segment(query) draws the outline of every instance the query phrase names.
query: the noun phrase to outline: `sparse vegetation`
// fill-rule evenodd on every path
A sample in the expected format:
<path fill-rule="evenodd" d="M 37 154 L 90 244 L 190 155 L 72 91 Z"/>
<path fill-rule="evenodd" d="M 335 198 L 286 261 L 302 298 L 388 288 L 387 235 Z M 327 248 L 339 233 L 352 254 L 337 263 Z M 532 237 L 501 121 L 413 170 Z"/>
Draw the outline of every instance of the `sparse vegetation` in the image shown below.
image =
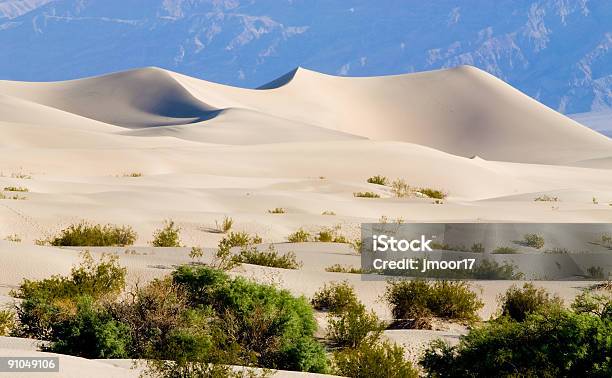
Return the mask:
<path fill-rule="evenodd" d="M 432 317 L 471 322 L 476 321 L 478 317 L 477 312 L 484 304 L 478 299 L 477 294 L 471 291 L 467 283 L 462 281 L 448 281 L 444 280 L 434 281 L 428 281 L 418 279 L 409 281 L 394 281 L 388 282 L 384 298 L 390 305 L 393 317 L 399 325 L 414 328 L 428 328 Z"/>
<path fill-rule="evenodd" d="M 408 184 L 402 179 L 397 178 L 399 179 L 394 180 L 391 184 L 392 191 L 397 198 L 401 198 L 409 196 L 411 192 L 411 190 Z"/>
<path fill-rule="evenodd" d="M 21 187 L 9 186 L 10 187 L 6 187 L 2 190 L 6 191 L 13 192 L 29 192 L 29 189 L 25 187 Z"/>
<path fill-rule="evenodd" d="M 442 191 L 437 189 L 426 188 L 422 188 L 417 191 L 425 195 L 430 198 L 441 200 L 444 200 L 447 196 L 448 194 Z"/>
<path fill-rule="evenodd" d="M 9 310 L 0 309 L 0 336 L 9 336 L 14 331 L 16 327 L 16 323 L 15 316 L 14 312 Z"/>
<path fill-rule="evenodd" d="M 544 194 L 544 195 L 539 196 L 534 199 L 535 202 L 558 202 L 560 201 L 558 197 L 554 196 L 554 197 Z"/>
<path fill-rule="evenodd" d="M 287 211 L 283 208 L 280 208 L 278 207 L 270 210 L 268 210 L 268 213 L 273 214 L 283 214 Z"/>
<path fill-rule="evenodd" d="M 292 243 L 296 243 L 307 242 L 309 241 L 311 237 L 310 233 L 309 233 L 301 228 L 295 232 L 289 235 L 288 237 L 288 241 Z"/>
<path fill-rule="evenodd" d="M 545 246 L 545 241 L 543 236 L 533 233 L 529 234 L 525 234 L 524 237 L 523 241 L 524 245 L 528 246 L 533 248 L 540 249 Z"/>
<path fill-rule="evenodd" d="M 0 192 L 0 200 L 6 199 L 13 200 L 25 200 L 28 198 L 26 197 L 18 194 L 10 195 L 8 196 Z"/>
<path fill-rule="evenodd" d="M 362 274 L 363 272 L 361 268 L 357 268 L 353 267 L 343 266 L 339 264 L 335 264 L 325 268 L 325 271 L 330 272 L 345 273 Z"/>
<path fill-rule="evenodd" d="M 483 245 L 481 244 L 483 243 L 474 243 L 473 245 L 472 243 L 471 249 L 470 247 L 471 252 L 478 253 L 484 253 L 485 250 Z"/>
<path fill-rule="evenodd" d="M 518 253 L 518 250 L 516 248 L 507 246 L 502 246 L 495 249 L 494 249 L 492 253 L 495 254 L 514 254 Z"/>
<path fill-rule="evenodd" d="M 332 211 L 327 210 L 325 211 L 324 212 L 323 210 L 322 215 L 327 215 L 332 216 L 336 215 L 336 213 Z"/>
<path fill-rule="evenodd" d="M 227 233 L 232 227 L 234 222 L 232 218 L 227 216 L 224 216 L 223 220 L 221 222 L 215 221 L 216 229 L 221 233 Z"/>
<path fill-rule="evenodd" d="M 589 278 L 594 279 L 602 279 L 606 278 L 605 276 L 604 269 L 600 266 L 592 266 L 587 269 L 587 272 L 589 276 Z"/>
<path fill-rule="evenodd" d="M 357 348 L 365 341 L 371 339 L 378 339 L 385 327 L 385 323 L 380 320 L 373 310 L 367 311 L 363 304 L 357 303 L 349 306 L 342 311 L 336 312 L 332 312 L 327 329 L 327 333 L 328 337 L 334 346 L 344 348 Z"/>
<path fill-rule="evenodd" d="M 592 197 L 592 203 L 595 205 L 599 204 L 599 202 L 597 198 L 596 197 Z"/>
<path fill-rule="evenodd" d="M 350 309 L 356 306 L 359 302 L 357 298 L 353 287 L 347 282 L 331 282 L 333 283 L 323 285 L 323 288 L 315 293 L 311 301 L 312 306 L 316 309 L 322 311 L 329 311 L 333 313 L 339 313 Z"/>
<path fill-rule="evenodd" d="M 331 228 L 327 227 L 323 227 L 315 236 L 314 241 L 321 242 L 346 243 L 349 243 L 348 239 L 342 235 L 339 234 L 340 229 L 340 225 L 336 225 L 335 227 Z"/>
<path fill-rule="evenodd" d="M 53 246 L 126 246 L 134 244 L 137 235 L 130 226 L 124 226 L 91 224 L 84 221 L 77 224 L 71 225 L 64 229 L 56 236 L 43 241 L 44 244 L 49 244 Z"/>
<path fill-rule="evenodd" d="M 557 296 L 552 295 L 543 288 L 537 288 L 531 283 L 525 283 L 521 289 L 513 285 L 504 294 L 499 297 L 499 301 L 501 305 L 501 316 L 507 316 L 518 322 L 524 321 L 530 313 L 541 312 L 547 309 L 554 309 L 561 308 L 563 304 L 562 300 Z"/>
<path fill-rule="evenodd" d="M 523 273 L 516 271 L 517 267 L 507 262 L 500 264 L 493 260 L 483 259 L 472 271 L 468 278 L 492 280 L 519 280 L 523 278 Z"/>
<path fill-rule="evenodd" d="M 256 246 L 250 245 L 243 247 L 238 255 L 234 256 L 234 260 L 238 263 L 243 263 L 271 267 L 287 269 L 299 269 L 303 264 L 297 260 L 294 252 L 288 252 L 282 255 L 278 253 L 273 245 L 269 245 L 268 249 L 264 251 L 259 250 Z"/>
<path fill-rule="evenodd" d="M 222 270 L 228 270 L 236 266 L 238 263 L 231 253 L 231 248 L 238 247 L 244 248 L 253 245 L 262 243 L 262 239 L 257 235 L 252 236 L 245 232 L 231 232 L 219 241 L 217 250 L 215 254 L 215 261 L 213 265 L 215 267 Z"/>
<path fill-rule="evenodd" d="M 404 358 L 405 349 L 396 344 L 393 344 L 387 341 L 369 340 L 359 344 L 358 348 L 351 348 L 343 349 L 334 353 L 334 358 L 333 373 L 341 376 L 361 378 L 370 377 L 401 378 L 416 378 L 419 376 L 418 372 L 412 365 L 412 363 Z"/>
<path fill-rule="evenodd" d="M 169 219 L 169 220 L 164 221 L 164 227 L 155 231 L 153 235 L 153 240 L 150 242 L 153 247 L 181 247 L 180 234 L 181 228 L 175 224 L 173 220 Z"/>
<path fill-rule="evenodd" d="M 198 260 L 202 258 L 204 254 L 204 249 L 198 246 L 194 246 L 190 249 L 189 256 L 190 258 L 196 260 Z"/>
<path fill-rule="evenodd" d="M 369 191 L 365 191 L 367 192 L 355 192 L 353 193 L 354 197 L 365 198 L 380 198 L 380 195 L 376 193 Z"/>
<path fill-rule="evenodd" d="M 123 174 L 123 177 L 127 177 L 134 178 L 142 177 L 144 175 L 140 172 L 129 172 L 131 173 L 127 173 Z"/>
<path fill-rule="evenodd" d="M 367 182 L 373 184 L 385 186 L 388 185 L 388 181 L 387 177 L 379 175 L 375 175 L 377 176 L 373 176 L 367 179 Z"/>
<path fill-rule="evenodd" d="M 15 243 L 19 243 L 22 241 L 21 237 L 17 234 L 12 234 L 5 237 L 4 240 Z"/>

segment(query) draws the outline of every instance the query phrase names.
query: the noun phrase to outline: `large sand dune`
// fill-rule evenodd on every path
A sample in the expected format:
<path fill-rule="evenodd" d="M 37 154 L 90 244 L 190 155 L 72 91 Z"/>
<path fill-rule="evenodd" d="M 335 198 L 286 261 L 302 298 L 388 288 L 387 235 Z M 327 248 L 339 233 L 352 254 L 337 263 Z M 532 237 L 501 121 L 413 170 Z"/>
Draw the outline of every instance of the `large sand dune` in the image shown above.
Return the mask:
<path fill-rule="evenodd" d="M 135 254 L 117 250 L 133 282 L 167 274 L 174 265 L 188 261 L 188 249 L 162 250 L 144 247 L 164 219 L 173 218 L 182 228 L 182 243 L 213 248 L 222 235 L 210 231 L 224 215 L 234 218 L 234 229 L 259 233 L 266 242 L 281 243 L 300 226 L 312 231 L 337 224 L 348 238 L 357 238 L 360 223 L 378 221 L 382 216 L 409 221 L 612 222 L 612 141 L 541 105 L 493 77 L 474 68 L 462 67 L 451 70 L 373 78 L 340 78 L 299 69 L 257 90 L 228 87 L 154 68 L 142 69 L 88 79 L 54 83 L 0 82 L 0 188 L 23 187 L 29 192 L 3 192 L 7 199 L 0 199 L 0 239 L 17 234 L 22 243 L 0 241 L 0 302 L 10 301 L 7 293 L 25 278 L 37 279 L 67 271 L 78 259 L 78 251 L 36 246 L 34 242 L 78 221 L 132 225 L 139 235 Z M 390 312 L 378 299 L 385 283 L 361 281 L 358 275 L 325 272 L 327 266 L 338 263 L 357 267 L 360 258 L 346 246 L 319 243 L 302 245 L 280 244 L 279 250 L 295 250 L 305 267 L 297 271 L 245 266 L 232 273 L 283 286 L 298 294 L 311 295 L 327 281 L 350 280 L 365 304 L 387 320 Z M 450 195 L 440 205 L 422 195 L 396 199 L 389 187 L 366 183 L 367 178 L 377 174 L 404 179 L 413 187 L 439 188 Z M 455 340 L 460 331 L 436 333 L 393 331 L 386 336 L 405 344 L 408 351 L 421 348 L 423 343 L 436 335 Z M 496 311 L 495 297 L 511 284 L 506 282 L 480 282 L 486 304 L 480 315 L 487 318 Z M 579 283 L 541 283 L 569 300 L 578 292 Z M 372 191 L 382 196 L 378 199 L 356 198 L 353 192 Z M 269 214 L 268 209 L 285 208 L 285 214 Z M 545 195 L 560 201 L 533 201 Z M 75 358 L 72 367 L 87 363 Z M 98 369 L 97 362 L 86 368 Z"/>

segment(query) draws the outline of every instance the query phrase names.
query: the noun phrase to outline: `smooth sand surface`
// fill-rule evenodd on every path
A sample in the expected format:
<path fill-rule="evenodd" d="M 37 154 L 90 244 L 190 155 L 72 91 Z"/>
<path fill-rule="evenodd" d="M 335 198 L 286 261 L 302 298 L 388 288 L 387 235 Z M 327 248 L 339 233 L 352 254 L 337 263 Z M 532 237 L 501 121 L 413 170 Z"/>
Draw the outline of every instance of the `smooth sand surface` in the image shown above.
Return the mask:
<path fill-rule="evenodd" d="M 155 230 L 171 217 L 182 229 L 183 244 L 204 246 L 207 260 L 222 235 L 214 231 L 215 223 L 230 215 L 234 221 L 234 230 L 260 234 L 265 243 L 276 243 L 279 251 L 293 250 L 305 265 L 296 271 L 244 265 L 231 273 L 276 284 L 308 298 L 326 282 L 346 280 L 354 285 L 361 300 L 385 319 L 391 319 L 388 307 L 379 299 L 386 283 L 363 281 L 359 275 L 325 272 L 332 263 L 359 267 L 359 256 L 346 245 L 316 243 L 286 244 L 287 236 L 301 227 L 314 233 L 322 227 L 340 226 L 340 233 L 353 240 L 359 236 L 359 223 L 377 221 L 382 217 L 407 221 L 516 222 L 612 222 L 612 141 L 534 101 L 503 82 L 470 66 L 448 70 L 376 78 L 341 78 L 299 69 L 259 90 L 227 87 L 152 67 L 93 78 L 55 83 L 29 83 L 0 81 L 0 188 L 23 187 L 29 192 L 2 192 L 7 199 L 0 199 L 0 239 L 16 234 L 22 242 L 0 241 L 0 302 L 10 304 L 8 293 L 25 278 L 40 279 L 53 274 L 66 274 L 78 260 L 78 250 L 35 246 L 35 241 L 53 235 L 68 225 L 80 221 L 131 225 L 139 233 L 135 248 L 92 248 L 92 253 L 116 252 L 129 272 L 129 284 L 166 275 L 177 265 L 190 262 L 187 249 L 153 249 L 147 246 Z M 422 196 L 395 197 L 390 188 L 365 182 L 373 174 L 403 179 L 414 188 L 430 187 L 449 193 L 442 205 Z M 454 329 L 435 331 L 388 331 L 386 336 L 404 344 L 412 359 L 428 340 L 439 335 L 453 341 L 464 331 Z M 497 311 L 496 297 L 513 283 L 500 281 L 474 282 L 486 305 L 479 314 L 485 320 Z M 539 282 L 569 302 L 585 284 L 576 282 Z M 367 191 L 381 195 L 379 199 L 357 198 L 352 193 Z M 557 202 L 533 201 L 542 196 L 559 197 Z M 77 367 L 89 362 L 66 356 Z M 285 214 L 269 214 L 269 209 L 284 208 Z M 318 314 L 323 329 L 326 314 Z"/>

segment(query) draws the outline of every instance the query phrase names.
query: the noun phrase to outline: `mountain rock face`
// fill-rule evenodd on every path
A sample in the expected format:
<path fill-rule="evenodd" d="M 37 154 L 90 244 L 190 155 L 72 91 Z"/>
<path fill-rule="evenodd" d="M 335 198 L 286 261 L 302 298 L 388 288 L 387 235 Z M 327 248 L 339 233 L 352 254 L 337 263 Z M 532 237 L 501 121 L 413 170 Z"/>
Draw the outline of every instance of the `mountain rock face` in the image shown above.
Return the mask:
<path fill-rule="evenodd" d="M 62 80 L 151 65 L 231 85 L 257 87 L 299 66 L 335 75 L 362 76 L 393 74 L 446 68 L 467 64 L 478 67 L 502 79 L 534 98 L 564 114 L 612 108 L 612 2 L 603 0 L 406 1 L 244 0 L 0 0 L 0 78 L 16 80 Z"/>

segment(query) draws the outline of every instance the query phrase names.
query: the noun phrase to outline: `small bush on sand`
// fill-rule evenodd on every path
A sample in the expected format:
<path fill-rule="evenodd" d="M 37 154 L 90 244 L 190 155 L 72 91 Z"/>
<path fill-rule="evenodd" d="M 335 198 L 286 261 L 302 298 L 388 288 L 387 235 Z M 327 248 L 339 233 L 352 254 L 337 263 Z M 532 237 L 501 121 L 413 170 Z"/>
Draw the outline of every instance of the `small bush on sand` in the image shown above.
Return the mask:
<path fill-rule="evenodd" d="M 10 295 L 23 300 L 16 311 L 19 321 L 19 329 L 15 332 L 20 336 L 30 337 L 47 340 L 51 337 L 52 325 L 57 319 L 62 319 L 76 310 L 76 299 L 86 296 L 96 301 L 108 300 L 116 297 L 125 286 L 126 269 L 118 266 L 118 257 L 114 255 L 104 255 L 97 261 L 88 253 L 84 253 L 82 262 L 78 266 L 73 267 L 69 276 L 53 276 L 44 280 L 36 281 L 25 279 L 16 291 L 12 291 Z"/>
<path fill-rule="evenodd" d="M 356 348 L 363 342 L 369 338 L 378 339 L 385 327 L 385 323 L 380 320 L 373 310 L 368 312 L 363 304 L 359 303 L 348 307 L 338 313 L 333 313 L 333 315 L 329 320 L 327 331 L 328 337 L 334 346 L 344 348 Z"/>
<path fill-rule="evenodd" d="M 309 241 L 311 237 L 310 233 L 309 233 L 301 228 L 295 232 L 289 235 L 288 237 L 288 241 L 292 243 L 308 242 Z"/>
<path fill-rule="evenodd" d="M 150 242 L 153 247 L 181 247 L 180 234 L 181 228 L 176 225 L 174 221 L 170 219 L 164 222 L 164 227 L 155 231 L 153 235 L 153 240 Z"/>
<path fill-rule="evenodd" d="M 397 179 L 393 181 L 391 185 L 392 191 L 397 198 L 401 198 L 409 196 L 411 192 L 411 190 L 408 184 L 402 179 Z"/>
<path fill-rule="evenodd" d="M 216 229 L 221 233 L 227 233 L 232 227 L 234 222 L 232 218 L 227 216 L 225 216 L 221 222 L 215 221 Z"/>
<path fill-rule="evenodd" d="M 16 327 L 15 314 L 13 311 L 7 310 L 0 310 L 0 336 L 9 336 L 13 332 Z"/>
<path fill-rule="evenodd" d="M 277 268 L 288 269 L 299 269 L 302 265 L 302 263 L 297 261 L 295 253 L 289 252 L 282 255 L 278 253 L 273 245 L 269 245 L 268 249 L 263 251 L 259 250 L 256 246 L 250 245 L 242 248 L 239 254 L 233 257 L 237 263 L 243 263 Z"/>
<path fill-rule="evenodd" d="M 283 208 L 278 208 L 277 206 L 277 208 L 269 210 L 268 209 L 268 213 L 273 214 L 283 214 L 287 211 Z"/>
<path fill-rule="evenodd" d="M 536 202 L 558 202 L 560 201 L 558 197 L 553 197 L 545 194 L 537 197 L 533 200 Z"/>
<path fill-rule="evenodd" d="M 4 188 L 4 191 L 17 192 L 29 192 L 29 189 L 25 187 L 20 187 L 10 186 Z"/>
<path fill-rule="evenodd" d="M 335 264 L 325 268 L 325 271 L 329 272 L 344 273 L 362 274 L 363 272 L 361 268 L 357 268 L 348 266 L 343 266 L 339 264 Z"/>
<path fill-rule="evenodd" d="M 523 278 L 523 273 L 516 270 L 517 266 L 507 262 L 500 264 L 494 260 L 484 259 L 472 270 L 469 278 L 488 280 L 519 280 Z"/>
<path fill-rule="evenodd" d="M 379 175 L 378 175 L 368 178 L 367 181 L 368 183 L 380 185 L 385 186 L 388 184 L 388 180 L 387 177 Z"/>
<path fill-rule="evenodd" d="M 483 243 L 475 243 L 471 246 L 470 250 L 471 252 L 478 253 L 484 253 L 485 250 L 483 245 L 481 244 Z"/>
<path fill-rule="evenodd" d="M 370 191 L 365 191 L 367 192 L 355 192 L 353 193 L 354 197 L 365 198 L 380 198 L 380 195 Z"/>
<path fill-rule="evenodd" d="M 257 235 L 252 236 L 245 232 L 231 232 L 219 241 L 217 250 L 215 254 L 215 259 L 214 266 L 219 269 L 224 270 L 228 270 L 236 266 L 238 263 L 234 257 L 232 256 L 231 249 L 237 247 L 245 248 L 245 247 L 261 243 L 262 239 Z"/>
<path fill-rule="evenodd" d="M 427 328 L 430 317 L 436 317 L 453 320 L 472 322 L 478 319 L 477 311 L 485 305 L 478 298 L 477 294 L 471 291 L 467 283 L 462 281 L 448 281 L 444 280 L 436 281 L 413 280 L 409 281 L 394 281 L 388 282 L 384 297 L 390 306 L 394 319 L 403 325 L 423 326 Z"/>
<path fill-rule="evenodd" d="M 524 245 L 528 246 L 533 248 L 540 249 L 545 246 L 545 241 L 543 237 L 543 236 L 533 233 L 529 234 L 525 234 L 524 237 L 523 241 Z"/>
<path fill-rule="evenodd" d="M 498 298 L 501 305 L 501 316 L 507 316 L 517 321 L 524 321 L 530 313 L 541 312 L 547 309 L 555 308 L 559 308 L 563 305 L 562 300 L 557 296 L 550 295 L 544 288 L 537 288 L 531 283 L 525 283 L 521 289 L 514 286 L 510 287 L 505 293 Z"/>
<path fill-rule="evenodd" d="M 189 257 L 194 260 L 198 260 L 202 258 L 204 254 L 204 252 L 203 248 L 198 246 L 195 246 L 191 248 L 189 253 Z"/>
<path fill-rule="evenodd" d="M 436 199 L 441 200 L 445 199 L 447 197 L 447 193 L 437 189 L 426 188 L 422 188 L 417 191 L 419 192 L 427 196 L 427 197 Z"/>
<path fill-rule="evenodd" d="M 345 282 L 338 283 L 332 282 L 332 283 L 323 285 L 324 287 L 315 293 L 311 301 L 312 306 L 316 309 L 322 311 L 329 311 L 333 313 L 339 313 L 355 307 L 358 303 L 358 299 L 352 286 Z"/>
<path fill-rule="evenodd" d="M 64 229 L 56 236 L 45 241 L 52 246 L 125 246 L 132 245 L 138 236 L 130 226 L 102 225 L 97 224 L 93 225 L 86 222 L 71 225 Z"/>
<path fill-rule="evenodd" d="M 326 210 L 327 211 L 323 211 L 322 214 L 323 215 L 333 216 L 337 214 L 336 213 L 332 211 Z"/>
<path fill-rule="evenodd" d="M 140 172 L 129 172 L 131 173 L 127 173 L 123 174 L 123 177 L 138 178 L 143 176 L 144 175 Z"/>
<path fill-rule="evenodd" d="M 339 234 L 340 228 L 340 224 L 332 228 L 328 227 L 324 227 L 318 231 L 318 232 L 315 236 L 314 241 L 321 242 L 346 243 L 349 241 L 343 236 Z"/>
<path fill-rule="evenodd" d="M 333 370 L 334 374 L 342 376 L 359 378 L 364 377 L 407 378 L 416 378 L 419 376 L 418 372 L 412 365 L 412 363 L 404 358 L 405 349 L 396 344 L 393 344 L 387 341 L 370 341 L 360 343 L 357 348 L 352 348 L 342 349 L 334 353 L 334 359 Z"/>
<path fill-rule="evenodd" d="M 15 243 L 19 243 L 22 241 L 21 237 L 17 234 L 12 234 L 5 237 L 4 240 Z"/>
<path fill-rule="evenodd" d="M 518 250 L 516 248 L 512 247 L 504 246 L 500 246 L 502 247 L 498 247 L 491 252 L 494 254 L 514 254 L 518 253 Z"/>

